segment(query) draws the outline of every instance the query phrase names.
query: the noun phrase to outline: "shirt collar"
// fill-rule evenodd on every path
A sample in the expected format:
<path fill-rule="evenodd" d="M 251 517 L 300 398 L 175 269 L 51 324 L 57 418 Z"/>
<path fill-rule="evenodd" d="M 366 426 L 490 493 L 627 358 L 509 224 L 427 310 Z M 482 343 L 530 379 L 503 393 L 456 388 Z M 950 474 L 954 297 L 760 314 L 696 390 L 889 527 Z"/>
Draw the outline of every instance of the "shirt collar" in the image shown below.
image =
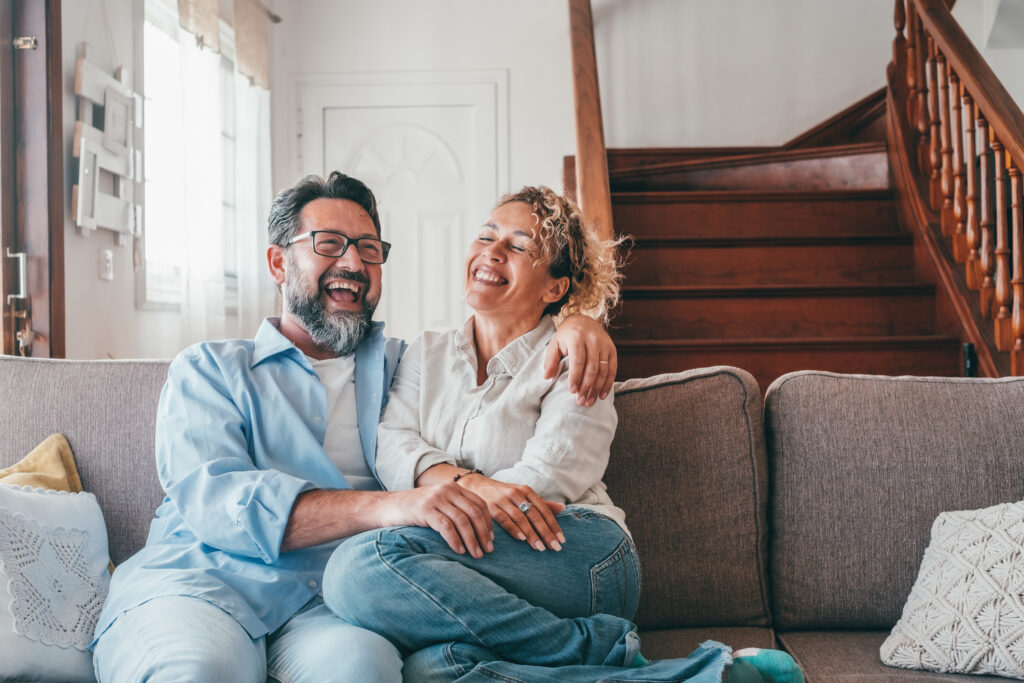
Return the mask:
<path fill-rule="evenodd" d="M 550 315 L 545 315 L 535 328 L 515 339 L 499 351 L 488 363 L 487 374 L 492 375 L 502 371 L 515 376 L 537 349 L 547 344 L 556 331 L 556 327 Z M 476 352 L 474 342 L 474 317 L 471 315 L 462 328 L 456 332 L 454 340 L 457 349 L 470 359 L 472 364 L 476 364 Z"/>
<path fill-rule="evenodd" d="M 280 317 L 268 317 L 261 323 L 254 340 L 254 348 L 252 360 L 250 367 L 254 367 L 263 361 L 271 357 L 282 354 L 295 354 L 300 362 L 312 369 L 311 365 L 307 357 L 286 337 L 279 331 Z M 362 346 L 372 342 L 376 338 L 382 336 L 385 323 L 378 321 L 372 321 L 370 332 L 360 345 Z"/>

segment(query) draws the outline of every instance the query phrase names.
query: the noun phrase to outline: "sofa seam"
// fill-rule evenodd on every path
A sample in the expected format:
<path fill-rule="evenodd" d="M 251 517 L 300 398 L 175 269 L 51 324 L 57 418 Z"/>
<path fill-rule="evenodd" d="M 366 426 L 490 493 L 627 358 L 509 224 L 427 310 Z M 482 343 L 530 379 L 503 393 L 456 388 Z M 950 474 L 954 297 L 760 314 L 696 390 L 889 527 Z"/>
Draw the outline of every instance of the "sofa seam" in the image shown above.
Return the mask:
<path fill-rule="evenodd" d="M 744 370 L 741 368 L 735 368 L 728 365 L 728 369 L 724 368 L 717 370 L 713 373 L 698 375 L 687 377 L 670 379 L 660 383 L 631 388 L 624 391 L 615 391 L 616 398 L 634 393 L 671 386 L 686 384 L 692 381 L 716 377 L 721 375 L 733 377 L 743 385 L 746 392 L 746 386 L 739 376 L 734 370 Z"/>

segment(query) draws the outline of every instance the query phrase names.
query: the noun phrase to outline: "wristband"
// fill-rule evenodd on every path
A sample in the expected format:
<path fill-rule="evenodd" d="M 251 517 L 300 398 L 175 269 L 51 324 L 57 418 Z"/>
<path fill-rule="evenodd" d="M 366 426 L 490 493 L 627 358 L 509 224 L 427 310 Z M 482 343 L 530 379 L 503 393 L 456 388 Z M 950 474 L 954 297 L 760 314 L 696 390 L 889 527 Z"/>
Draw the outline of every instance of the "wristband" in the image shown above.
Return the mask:
<path fill-rule="evenodd" d="M 453 477 L 453 482 L 458 482 L 462 478 L 469 475 L 474 474 L 479 474 L 483 475 L 483 471 L 473 468 L 475 469 L 464 471 Z"/>

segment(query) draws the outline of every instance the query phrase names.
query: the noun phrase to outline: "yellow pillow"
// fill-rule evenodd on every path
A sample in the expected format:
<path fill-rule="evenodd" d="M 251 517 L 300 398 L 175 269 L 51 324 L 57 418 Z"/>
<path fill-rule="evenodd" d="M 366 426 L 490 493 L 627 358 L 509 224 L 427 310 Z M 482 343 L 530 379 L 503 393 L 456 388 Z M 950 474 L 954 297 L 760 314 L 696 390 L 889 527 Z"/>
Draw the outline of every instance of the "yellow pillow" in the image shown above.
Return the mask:
<path fill-rule="evenodd" d="M 73 492 L 81 492 L 83 488 L 74 460 L 71 449 L 65 437 L 60 434 L 53 434 L 47 438 L 19 462 L 5 469 L 0 469 L 0 483 Z"/>

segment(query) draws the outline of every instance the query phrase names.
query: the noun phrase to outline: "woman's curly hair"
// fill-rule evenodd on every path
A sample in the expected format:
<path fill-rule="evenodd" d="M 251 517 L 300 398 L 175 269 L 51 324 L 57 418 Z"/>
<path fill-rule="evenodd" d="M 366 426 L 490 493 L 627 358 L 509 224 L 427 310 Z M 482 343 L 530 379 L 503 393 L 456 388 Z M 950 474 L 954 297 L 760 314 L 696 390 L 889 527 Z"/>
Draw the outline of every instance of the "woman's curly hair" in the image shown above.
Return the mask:
<path fill-rule="evenodd" d="M 544 186 L 528 186 L 515 193 L 506 195 L 498 201 L 498 207 L 514 202 L 519 202 L 529 205 L 538 221 L 537 238 L 541 245 L 542 255 L 549 263 L 549 271 L 554 278 L 569 277 L 569 287 L 563 298 L 547 307 L 544 313 L 563 317 L 578 313 L 585 314 L 607 324 L 611 310 L 619 302 L 621 277 L 615 251 L 622 240 L 602 241 L 584 221 L 582 214 L 576 203 Z"/>

